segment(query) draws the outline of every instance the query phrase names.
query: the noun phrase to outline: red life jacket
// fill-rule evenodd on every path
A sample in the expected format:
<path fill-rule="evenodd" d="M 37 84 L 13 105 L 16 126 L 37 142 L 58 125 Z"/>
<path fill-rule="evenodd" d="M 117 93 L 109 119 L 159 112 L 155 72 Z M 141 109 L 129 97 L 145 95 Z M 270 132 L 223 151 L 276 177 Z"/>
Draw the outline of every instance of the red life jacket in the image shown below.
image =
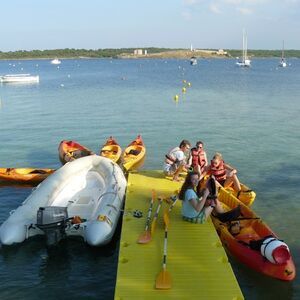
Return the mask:
<path fill-rule="evenodd" d="M 221 160 L 218 166 L 214 166 L 213 161 L 211 161 L 210 169 L 210 173 L 215 176 L 215 179 L 219 182 L 226 180 L 226 169 L 224 164 L 225 164 L 223 160 Z"/>
<path fill-rule="evenodd" d="M 205 157 L 205 152 L 202 150 L 198 151 L 197 148 L 193 148 L 191 149 L 192 161 L 192 167 L 195 169 L 199 164 L 202 172 L 204 171 L 205 166 L 206 162 Z"/>

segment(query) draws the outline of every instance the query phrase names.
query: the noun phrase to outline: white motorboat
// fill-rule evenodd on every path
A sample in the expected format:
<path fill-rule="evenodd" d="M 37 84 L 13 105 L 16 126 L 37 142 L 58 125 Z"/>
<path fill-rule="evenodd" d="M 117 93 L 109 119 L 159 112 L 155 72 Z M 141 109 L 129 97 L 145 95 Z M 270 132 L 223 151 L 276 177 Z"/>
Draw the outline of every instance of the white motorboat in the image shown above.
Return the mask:
<path fill-rule="evenodd" d="M 39 77 L 38 75 L 34 76 L 29 74 L 10 74 L 6 75 L 0 76 L 0 82 L 5 83 L 35 83 L 39 82 Z"/>
<path fill-rule="evenodd" d="M 54 58 L 56 59 L 51 60 L 51 64 L 57 65 L 61 64 L 61 62 L 58 58 Z"/>
<path fill-rule="evenodd" d="M 282 53 L 281 58 L 279 63 L 279 67 L 287 67 L 287 63 L 284 55 L 284 40 L 283 42 Z"/>
<path fill-rule="evenodd" d="M 29 238 L 36 235 L 46 235 L 47 245 L 57 244 L 60 240 L 66 236 L 81 236 L 89 245 L 96 246 L 107 244 L 112 238 L 120 216 L 124 200 L 127 183 L 121 168 L 117 164 L 106 158 L 95 155 L 92 155 L 69 162 L 52 174 L 37 187 L 25 200 L 17 209 L 11 212 L 9 218 L 0 226 L 0 240 L 3 245 L 11 245 L 15 243 L 20 243 Z"/>
<path fill-rule="evenodd" d="M 251 65 L 251 61 L 248 57 L 247 52 L 247 36 L 245 32 L 245 30 L 243 30 L 243 45 L 242 56 L 241 60 L 240 60 L 235 64 L 241 67 L 250 67 Z"/>
<path fill-rule="evenodd" d="M 197 58 L 194 56 L 190 58 L 190 64 L 193 65 L 197 65 Z"/>

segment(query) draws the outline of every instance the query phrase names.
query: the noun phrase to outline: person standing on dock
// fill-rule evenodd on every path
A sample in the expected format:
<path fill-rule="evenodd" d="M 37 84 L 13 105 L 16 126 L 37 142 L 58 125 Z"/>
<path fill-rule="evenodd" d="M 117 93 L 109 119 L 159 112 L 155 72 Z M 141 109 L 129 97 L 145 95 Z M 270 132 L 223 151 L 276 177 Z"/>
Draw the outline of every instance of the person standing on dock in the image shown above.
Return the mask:
<path fill-rule="evenodd" d="M 187 157 L 186 153 L 190 151 L 191 143 L 187 140 L 182 140 L 179 146 L 172 149 L 165 155 L 165 159 L 163 169 L 166 176 L 173 176 L 173 180 L 175 181 L 179 181 L 179 173 L 182 171 L 186 171 L 189 166 L 187 162 Z"/>

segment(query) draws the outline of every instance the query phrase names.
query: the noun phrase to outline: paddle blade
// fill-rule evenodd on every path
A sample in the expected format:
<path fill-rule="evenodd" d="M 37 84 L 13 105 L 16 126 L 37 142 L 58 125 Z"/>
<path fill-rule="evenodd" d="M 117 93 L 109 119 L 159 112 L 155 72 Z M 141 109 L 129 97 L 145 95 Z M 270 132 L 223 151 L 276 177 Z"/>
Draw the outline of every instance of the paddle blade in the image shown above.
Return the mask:
<path fill-rule="evenodd" d="M 165 269 L 163 269 L 158 275 L 156 279 L 156 283 L 155 285 L 156 289 L 170 289 L 171 287 L 171 276 L 169 272 Z"/>
<path fill-rule="evenodd" d="M 169 227 L 170 221 L 168 210 L 165 210 L 163 216 L 164 223 L 167 228 Z"/>
<path fill-rule="evenodd" d="M 140 236 L 137 241 L 137 243 L 142 244 L 146 244 L 150 242 L 151 240 L 151 232 L 147 230 L 148 231 L 144 231 Z"/>

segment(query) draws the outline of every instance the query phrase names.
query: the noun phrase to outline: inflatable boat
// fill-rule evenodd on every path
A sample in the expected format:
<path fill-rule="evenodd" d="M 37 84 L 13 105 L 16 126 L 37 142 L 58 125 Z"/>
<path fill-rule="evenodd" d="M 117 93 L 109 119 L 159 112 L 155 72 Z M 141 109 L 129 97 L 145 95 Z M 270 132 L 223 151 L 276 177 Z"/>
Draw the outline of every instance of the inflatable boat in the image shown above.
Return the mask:
<path fill-rule="evenodd" d="M 15 243 L 20 243 L 29 238 L 36 235 L 46 235 L 47 245 L 55 245 L 66 236 L 81 236 L 90 246 L 100 246 L 109 243 L 112 238 L 117 225 L 123 204 L 127 182 L 121 169 L 117 164 L 106 158 L 95 155 L 80 158 L 66 164 L 51 175 L 42 182 L 37 187 L 25 200 L 17 209 L 11 212 L 9 218 L 0 226 L 0 240 L 3 245 L 11 245 Z"/>

